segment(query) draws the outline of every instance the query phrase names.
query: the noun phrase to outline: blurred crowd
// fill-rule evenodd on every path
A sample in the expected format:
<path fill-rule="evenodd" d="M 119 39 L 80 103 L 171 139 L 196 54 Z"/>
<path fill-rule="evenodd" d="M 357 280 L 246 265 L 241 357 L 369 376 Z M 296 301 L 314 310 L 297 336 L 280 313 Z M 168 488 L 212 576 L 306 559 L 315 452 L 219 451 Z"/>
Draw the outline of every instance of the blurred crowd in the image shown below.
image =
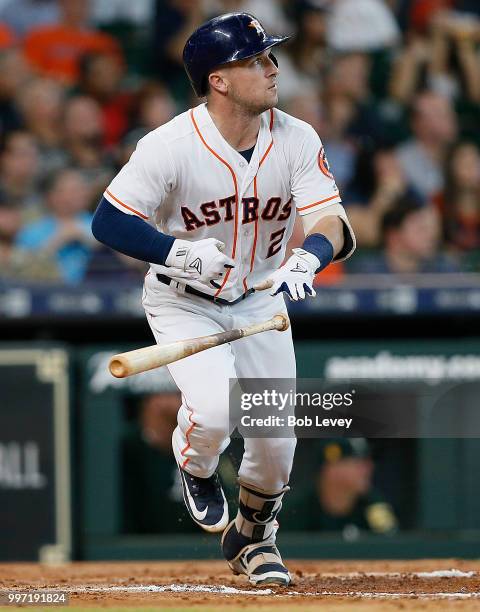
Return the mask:
<path fill-rule="evenodd" d="M 217 14 L 237 10 L 251 12 L 272 32 L 293 34 L 291 41 L 276 51 L 280 65 L 279 107 L 313 125 L 320 135 L 358 239 L 359 252 L 348 264 L 333 266 L 336 277 L 360 272 L 397 274 L 480 271 L 480 3 L 475 0 L 134 0 L 0 0 L 0 278 L 73 283 L 92 280 L 134 280 L 142 277 L 144 265 L 106 249 L 94 241 L 90 229 L 91 217 L 105 187 L 130 156 L 139 138 L 197 102 L 184 73 L 181 57 L 186 37 L 205 20 Z"/>

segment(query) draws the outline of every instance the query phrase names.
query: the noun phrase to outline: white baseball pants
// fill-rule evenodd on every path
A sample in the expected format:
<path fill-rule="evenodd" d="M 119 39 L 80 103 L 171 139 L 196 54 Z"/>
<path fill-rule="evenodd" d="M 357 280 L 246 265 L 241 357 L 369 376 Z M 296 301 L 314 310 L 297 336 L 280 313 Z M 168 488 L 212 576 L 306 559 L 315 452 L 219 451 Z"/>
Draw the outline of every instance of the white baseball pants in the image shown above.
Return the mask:
<path fill-rule="evenodd" d="M 182 395 L 182 403 L 178 415 L 178 425 L 173 434 L 173 449 L 177 462 L 195 476 L 205 478 L 211 476 L 217 467 L 219 456 L 229 444 L 231 434 L 229 420 L 229 379 L 242 378 L 296 378 L 296 369 L 291 330 L 283 332 L 268 331 L 198 353 L 167 366 Z M 188 294 L 181 294 L 157 280 L 151 271 L 145 278 L 143 304 L 147 318 L 157 343 L 164 344 L 185 339 L 208 335 L 266 320 L 278 313 L 286 313 L 283 294 L 273 297 L 266 292 L 259 292 L 232 306 L 217 304 L 203 298 Z M 246 438 L 244 455 L 239 471 L 240 482 L 271 492 L 279 491 L 288 483 L 296 442 L 295 438 Z"/>

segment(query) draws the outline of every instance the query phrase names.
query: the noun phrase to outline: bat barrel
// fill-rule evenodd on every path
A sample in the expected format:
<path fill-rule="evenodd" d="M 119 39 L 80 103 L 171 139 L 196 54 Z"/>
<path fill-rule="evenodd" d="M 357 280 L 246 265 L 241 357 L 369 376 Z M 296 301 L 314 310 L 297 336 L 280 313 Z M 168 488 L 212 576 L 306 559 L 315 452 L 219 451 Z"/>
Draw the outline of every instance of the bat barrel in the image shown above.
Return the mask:
<path fill-rule="evenodd" d="M 160 346 L 155 345 L 115 355 L 110 359 L 109 368 L 112 375 L 118 378 L 122 378 L 162 366 L 184 357 L 192 353 L 191 341 L 182 341 Z"/>
<path fill-rule="evenodd" d="M 109 365 L 110 372 L 114 377 L 122 378 L 156 368 L 208 349 L 217 346 L 245 337 L 266 331 L 272 330 L 285 331 L 289 326 L 289 321 L 287 316 L 283 314 L 278 314 L 271 319 L 261 323 L 253 324 L 243 328 L 235 329 L 203 337 L 184 340 L 161 346 L 156 345 L 114 355 L 111 359 Z"/>

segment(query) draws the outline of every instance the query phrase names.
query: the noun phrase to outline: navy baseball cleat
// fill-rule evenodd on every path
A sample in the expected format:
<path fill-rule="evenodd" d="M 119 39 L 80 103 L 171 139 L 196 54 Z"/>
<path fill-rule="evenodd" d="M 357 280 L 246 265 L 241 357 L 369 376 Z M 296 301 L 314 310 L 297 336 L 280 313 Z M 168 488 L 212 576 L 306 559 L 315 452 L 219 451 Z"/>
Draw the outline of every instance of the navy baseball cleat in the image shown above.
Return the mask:
<path fill-rule="evenodd" d="M 257 585 L 271 585 L 288 586 L 291 581 L 291 576 L 284 564 L 275 543 L 275 531 L 265 540 L 253 543 L 238 532 L 234 520 L 228 526 L 222 537 L 222 549 L 229 566 L 234 574 L 244 574 L 248 576 L 250 583 Z"/>
<path fill-rule="evenodd" d="M 228 524 L 228 507 L 224 493 L 217 473 L 215 472 L 210 478 L 201 478 L 190 474 L 179 466 L 185 504 L 191 517 L 200 527 L 209 532 L 222 532 Z"/>
<path fill-rule="evenodd" d="M 271 585 L 288 586 L 291 581 L 290 573 L 284 564 L 276 545 L 276 535 L 278 528 L 276 517 L 281 508 L 284 494 L 288 489 L 287 485 L 277 492 L 269 492 L 248 486 L 240 482 L 239 505 L 237 516 L 227 527 L 222 537 L 221 544 L 224 557 L 233 573 L 247 575 L 250 582 L 255 585 Z"/>

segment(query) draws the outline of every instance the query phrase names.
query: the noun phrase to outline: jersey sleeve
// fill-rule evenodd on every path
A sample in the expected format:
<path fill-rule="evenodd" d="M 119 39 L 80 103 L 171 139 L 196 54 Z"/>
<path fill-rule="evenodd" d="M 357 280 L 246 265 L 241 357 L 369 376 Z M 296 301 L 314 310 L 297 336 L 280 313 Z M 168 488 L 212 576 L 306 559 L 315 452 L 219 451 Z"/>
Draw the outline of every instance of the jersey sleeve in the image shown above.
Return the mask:
<path fill-rule="evenodd" d="M 309 126 L 300 148 L 295 151 L 296 156 L 291 181 L 291 194 L 298 213 L 302 216 L 321 209 L 327 206 L 341 202 L 339 191 L 329 167 L 323 146 L 320 139 L 314 129 Z"/>
<path fill-rule="evenodd" d="M 333 261 L 338 262 L 345 260 L 352 254 L 356 246 L 355 236 L 341 201 L 339 191 L 328 163 L 322 143 L 314 129 L 310 128 L 303 143 L 292 179 L 291 192 L 297 211 L 302 218 L 305 233 L 308 233 L 321 218 L 330 215 L 337 216 L 342 220 L 344 233 L 344 244 L 342 249 L 335 257 Z"/>
<path fill-rule="evenodd" d="M 175 175 L 173 162 L 167 144 L 159 140 L 152 132 L 138 142 L 136 149 L 129 160 L 112 181 L 103 194 L 105 198 L 114 206 L 123 212 L 131 215 L 135 215 L 145 220 L 153 218 L 156 210 L 163 202 L 175 184 Z"/>
<path fill-rule="evenodd" d="M 345 260 L 350 257 L 355 250 L 356 246 L 356 241 L 354 233 L 344 208 L 342 204 L 337 203 L 318 209 L 314 213 L 302 215 L 302 221 L 305 235 L 309 234 L 321 218 L 328 216 L 337 216 L 342 220 L 343 224 L 344 243 L 340 252 L 334 257 L 333 262 L 340 262 Z"/>

